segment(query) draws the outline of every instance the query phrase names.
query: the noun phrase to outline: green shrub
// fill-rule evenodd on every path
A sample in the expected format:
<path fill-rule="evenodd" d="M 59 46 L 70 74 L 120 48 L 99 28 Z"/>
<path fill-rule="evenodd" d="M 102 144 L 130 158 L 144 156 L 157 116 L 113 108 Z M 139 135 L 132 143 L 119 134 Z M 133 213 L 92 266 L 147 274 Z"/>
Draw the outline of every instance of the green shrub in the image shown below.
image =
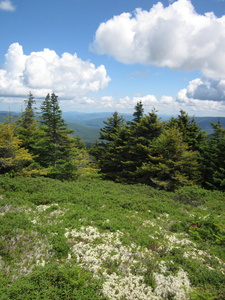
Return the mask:
<path fill-rule="evenodd" d="M 205 190 L 205 189 L 197 187 L 185 186 L 175 191 L 174 196 L 174 200 L 184 204 L 187 204 L 192 206 L 196 206 L 201 205 L 205 203 L 205 199 L 207 195 L 208 191 Z"/>
<path fill-rule="evenodd" d="M 221 219 L 222 220 L 218 219 L 218 217 L 209 216 L 207 217 L 202 219 L 197 222 L 196 227 L 190 227 L 189 230 L 189 234 L 194 238 L 198 240 L 202 240 L 207 241 L 213 244 L 221 245 L 225 245 L 225 221 Z"/>
<path fill-rule="evenodd" d="M 77 266 L 72 268 L 68 267 L 60 267 L 55 264 L 51 264 L 42 268 L 38 268 L 28 275 L 22 277 L 11 283 L 2 276 L 0 280 L 0 299 L 3 300 L 49 300 L 63 300 L 67 299 L 76 300 L 101 300 L 106 299 L 101 293 L 100 283 L 96 280 L 94 280 L 90 273 L 83 270 Z"/>
<path fill-rule="evenodd" d="M 214 295 L 212 295 L 212 293 L 202 288 L 197 288 L 192 291 L 190 296 L 190 300 L 212 300 L 219 299 Z"/>
<path fill-rule="evenodd" d="M 68 243 L 67 245 L 67 240 L 63 234 L 59 232 L 58 233 L 53 235 L 52 240 L 51 240 L 54 253 L 55 256 L 60 259 L 65 258 L 68 256 L 69 248 L 70 250 Z"/>
<path fill-rule="evenodd" d="M 0 236 L 4 236 L 5 237 L 9 236 L 16 235 L 16 229 L 20 229 L 24 230 L 31 229 L 32 225 L 31 223 L 24 212 L 20 211 L 8 211 L 10 212 L 6 212 L 0 219 Z"/>

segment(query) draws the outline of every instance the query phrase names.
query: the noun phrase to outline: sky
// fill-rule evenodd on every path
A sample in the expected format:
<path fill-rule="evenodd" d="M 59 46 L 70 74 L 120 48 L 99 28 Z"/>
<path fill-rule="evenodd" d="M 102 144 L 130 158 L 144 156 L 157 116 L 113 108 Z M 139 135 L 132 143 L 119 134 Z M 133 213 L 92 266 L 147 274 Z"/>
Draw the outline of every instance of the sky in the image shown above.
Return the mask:
<path fill-rule="evenodd" d="M 225 0 L 112 0 L 0 0 L 0 111 L 23 111 L 24 101 L 31 92 L 35 98 L 38 106 L 48 94 L 54 92 L 58 97 L 62 111 L 97 112 L 106 112 L 133 113 L 136 103 L 142 101 L 146 114 L 156 108 L 159 114 L 177 115 L 182 109 L 191 116 L 225 116 Z"/>

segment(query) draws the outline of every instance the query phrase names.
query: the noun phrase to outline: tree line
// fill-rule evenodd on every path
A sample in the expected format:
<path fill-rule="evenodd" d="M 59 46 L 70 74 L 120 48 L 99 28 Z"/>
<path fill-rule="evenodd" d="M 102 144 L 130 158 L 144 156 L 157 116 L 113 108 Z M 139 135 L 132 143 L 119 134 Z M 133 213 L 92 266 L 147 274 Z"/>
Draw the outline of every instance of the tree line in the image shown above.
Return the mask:
<path fill-rule="evenodd" d="M 225 129 L 222 128 L 220 122 L 216 124 L 212 123 L 213 133 L 208 136 L 197 124 L 194 118 L 190 118 L 186 112 L 181 110 L 177 118 L 173 117 L 168 121 L 163 121 L 159 118 L 155 109 L 145 115 L 142 102 L 138 102 L 134 109 L 133 120 L 125 122 L 124 118 L 115 111 L 107 121 L 104 121 L 105 126 L 100 130 L 100 136 L 98 141 L 91 147 L 90 153 L 95 158 L 103 178 L 125 183 L 141 183 L 150 185 L 159 188 L 171 191 L 183 186 L 201 186 L 208 189 L 214 189 L 225 190 L 225 161 L 224 157 L 225 149 Z"/>
<path fill-rule="evenodd" d="M 89 152 L 85 148 L 85 143 L 78 137 L 72 137 L 73 130 L 68 129 L 67 125 L 63 119 L 58 100 L 58 96 L 53 93 L 47 95 L 40 107 L 40 112 L 36 112 L 34 96 L 30 93 L 25 101 L 25 109 L 16 121 L 8 119 L 0 125 L 0 174 L 31 176 L 44 176 L 64 180 L 72 180 L 77 178 L 79 173 L 78 169 L 81 160 L 82 168 L 86 164 L 91 164 L 91 173 L 98 169 L 102 178 L 124 183 L 141 183 L 171 191 L 183 186 L 199 186 L 209 189 L 225 190 L 225 132 L 220 123 L 211 123 L 214 132 L 208 136 L 197 124 L 194 118 L 190 118 L 186 112 L 181 110 L 179 116 L 171 118 L 167 121 L 161 121 L 155 109 L 145 115 L 142 102 L 138 102 L 135 107 L 132 121 L 125 121 L 122 115 L 115 111 L 104 123 L 104 127 L 100 129 L 100 135 L 98 141 L 93 144 Z M 89 154 L 93 157 L 95 164 L 94 168 Z"/>
<path fill-rule="evenodd" d="M 11 177 L 16 174 L 28 176 L 37 176 L 41 175 L 59 179 L 74 179 L 77 175 L 77 166 L 75 162 L 79 149 L 84 148 L 84 143 L 78 138 L 73 138 L 71 134 L 73 130 L 68 129 L 66 124 L 62 117 L 62 112 L 59 107 L 58 96 L 53 93 L 47 95 L 41 105 L 40 112 L 36 112 L 35 103 L 36 102 L 31 92 L 25 102 L 25 109 L 17 120 L 13 122 L 10 118 L 0 125 L 0 174 L 8 173 Z M 37 117 L 38 113 L 41 116 Z"/>

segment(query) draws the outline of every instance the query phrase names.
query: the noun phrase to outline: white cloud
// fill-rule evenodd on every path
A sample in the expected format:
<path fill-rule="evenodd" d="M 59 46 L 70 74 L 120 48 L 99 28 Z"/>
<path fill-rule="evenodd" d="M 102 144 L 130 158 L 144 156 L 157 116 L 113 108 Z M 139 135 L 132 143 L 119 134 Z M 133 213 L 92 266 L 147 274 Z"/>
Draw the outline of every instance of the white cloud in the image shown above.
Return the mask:
<path fill-rule="evenodd" d="M 170 96 L 167 96 L 163 95 L 160 101 L 160 103 L 165 104 L 173 104 L 174 102 L 174 98 Z"/>
<path fill-rule="evenodd" d="M 39 52 L 33 52 L 28 55 L 24 55 L 22 46 L 17 43 L 15 43 L 10 46 L 6 55 L 4 67 L 0 71 L 0 95 L 9 96 L 26 96 L 30 91 L 37 97 L 43 97 L 49 92 L 53 91 L 62 98 L 75 98 L 91 92 L 95 92 L 106 87 L 111 79 L 107 75 L 105 67 L 102 65 L 98 67 L 88 61 L 84 61 L 78 58 L 76 54 L 63 53 L 61 57 L 58 56 L 55 51 L 47 49 Z"/>
<path fill-rule="evenodd" d="M 165 7 L 160 2 L 152 7 L 150 11 L 137 9 L 135 14 L 125 13 L 114 17 L 106 22 L 101 24 L 97 30 L 95 35 L 95 39 L 92 45 L 92 49 L 100 54 L 107 54 L 112 56 L 119 61 L 125 63 L 137 63 L 149 65 L 153 65 L 175 69 L 192 70 L 200 70 L 204 76 L 214 79 L 219 79 L 224 78 L 225 60 L 225 16 L 218 18 L 212 13 L 207 13 L 203 16 L 196 13 L 193 6 L 189 0 L 178 0 Z"/>
<path fill-rule="evenodd" d="M 10 0 L 2 0 L 4 1 L 0 1 L 0 10 L 11 11 L 15 11 L 16 8 L 15 7 L 11 2 Z"/>
<path fill-rule="evenodd" d="M 223 101 L 200 100 L 198 99 L 188 98 L 184 92 L 183 96 L 179 100 L 169 96 L 164 95 L 158 100 L 154 95 L 134 96 L 131 97 L 127 96 L 119 99 L 115 99 L 111 96 L 103 97 L 100 99 L 92 99 L 95 101 L 93 103 L 96 111 L 102 110 L 107 111 L 112 110 L 117 111 L 121 113 L 133 113 L 135 105 L 140 101 L 143 103 L 144 109 L 146 114 L 154 109 L 158 110 L 158 114 L 177 115 L 181 109 L 188 113 L 191 116 L 202 116 L 206 115 L 213 116 L 222 116 L 225 112 L 225 102 Z"/>
<path fill-rule="evenodd" d="M 217 80 L 203 79 L 197 78 L 189 82 L 187 88 L 180 90 L 177 95 L 177 102 L 188 110 L 190 110 L 198 114 L 198 115 L 207 111 L 209 115 L 223 115 L 225 112 L 225 80 Z"/>
<path fill-rule="evenodd" d="M 100 101 L 100 105 L 105 108 L 113 108 L 115 104 L 115 99 L 111 96 L 104 96 L 102 97 L 101 97 Z"/>
<path fill-rule="evenodd" d="M 150 111 L 154 108 L 166 108 L 169 103 L 171 112 L 174 108 L 174 105 L 177 105 L 176 102 L 174 98 L 169 96 L 164 96 L 159 100 L 153 95 L 148 94 L 144 96 L 140 95 L 130 96 L 132 97 L 126 96 L 125 97 L 118 99 L 118 100 L 110 96 L 105 96 L 100 99 L 100 106 L 106 108 L 113 108 L 116 110 L 126 112 L 133 112 L 135 106 L 136 106 L 137 102 L 142 102 L 146 112 Z M 97 105 L 98 101 L 96 101 Z"/>
<path fill-rule="evenodd" d="M 205 78 L 206 79 L 204 79 L 197 78 L 191 81 L 190 81 L 187 87 L 188 88 L 183 89 L 178 93 L 177 97 L 178 101 L 183 102 L 188 100 L 186 99 L 206 100 L 211 101 L 225 101 L 225 80 L 213 80 Z"/>

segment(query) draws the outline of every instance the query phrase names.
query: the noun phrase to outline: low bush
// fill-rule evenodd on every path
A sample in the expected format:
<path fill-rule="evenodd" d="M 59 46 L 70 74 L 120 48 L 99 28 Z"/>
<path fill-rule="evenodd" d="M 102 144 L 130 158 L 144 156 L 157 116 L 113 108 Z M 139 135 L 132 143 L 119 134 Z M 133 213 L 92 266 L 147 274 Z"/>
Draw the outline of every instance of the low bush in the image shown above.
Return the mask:
<path fill-rule="evenodd" d="M 76 266 L 72 268 L 70 267 L 61 267 L 56 264 L 50 264 L 44 267 L 35 269 L 31 274 L 21 277 L 17 280 L 11 283 L 2 277 L 0 281 L 0 299 L 3 300 L 41 300 L 63 300 L 67 299 L 76 300 L 101 300 L 106 299 L 101 292 L 100 283 L 98 280 L 94 280 L 90 273 L 81 269 L 80 267 Z"/>

